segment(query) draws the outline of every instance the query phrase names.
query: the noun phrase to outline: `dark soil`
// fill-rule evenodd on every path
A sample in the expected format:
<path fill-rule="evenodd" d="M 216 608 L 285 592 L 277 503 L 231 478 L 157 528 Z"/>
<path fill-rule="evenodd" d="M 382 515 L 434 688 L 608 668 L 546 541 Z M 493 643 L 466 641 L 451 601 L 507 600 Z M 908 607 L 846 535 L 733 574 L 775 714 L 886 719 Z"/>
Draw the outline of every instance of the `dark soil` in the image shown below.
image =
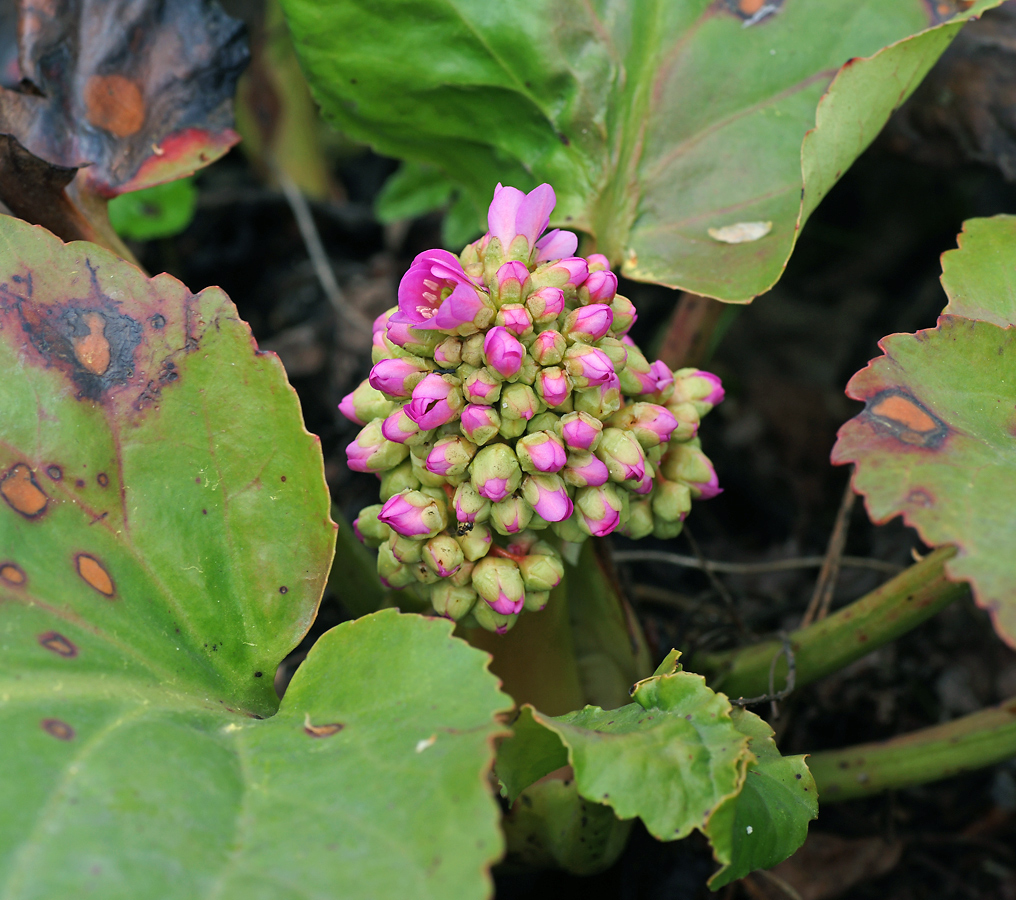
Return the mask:
<path fill-rule="evenodd" d="M 828 464 L 836 429 L 858 409 L 842 392 L 849 377 L 878 353 L 877 340 L 886 334 L 933 326 L 946 300 L 938 282 L 940 253 L 953 247 L 963 219 L 1016 210 L 1016 189 L 990 168 L 933 169 L 875 148 L 860 159 L 810 220 L 784 278 L 771 293 L 722 320 L 729 326 L 708 366 L 724 378 L 728 399 L 705 423 L 701 434 L 726 493 L 697 507 L 688 523 L 706 558 L 751 561 L 824 554 L 848 474 Z M 231 295 L 262 347 L 278 351 L 300 396 L 309 429 L 321 435 L 332 496 L 348 518 L 376 498 L 377 480 L 346 470 L 343 449 L 356 430 L 337 413 L 336 404 L 369 370 L 369 336 L 340 326 L 315 277 L 286 201 L 255 180 L 241 155 L 235 153 L 202 175 L 200 213 L 184 235 L 137 248 L 149 271 L 170 271 L 195 290 L 218 283 Z M 995 637 L 985 616 L 967 600 L 837 675 L 794 693 L 773 721 L 784 753 L 798 753 L 884 738 L 966 714 L 1016 693 L 1016 656 Z M 899 859 L 883 874 L 837 894 L 847 900 L 1016 899 L 1016 765 L 1008 765 L 874 799 L 824 806 L 812 830 L 846 838 L 882 837 Z M 381 228 L 369 204 L 395 163 L 364 153 L 344 162 L 338 174 L 349 196 L 347 204 L 315 207 L 316 222 L 348 300 L 370 318 L 394 304 L 397 282 L 415 253 L 440 243 L 436 216 L 399 228 Z M 500 878 L 498 900 L 555 898 L 673 900 L 707 896 L 704 882 L 714 868 L 704 842 L 695 839 L 664 846 L 637 830 L 624 856 L 608 873 L 585 880 L 550 872 Z M 671 648 L 731 647 L 744 640 L 710 581 L 696 571 L 642 564 L 624 570 L 628 590 L 660 659 Z M 816 572 L 812 570 L 725 580 L 750 638 L 797 625 L 812 593 Z M 905 565 L 924 548 L 915 534 L 897 521 L 874 527 L 858 502 L 851 518 L 846 553 Z M 676 303 L 672 291 L 629 283 L 621 288 L 640 308 L 636 339 L 651 346 Z M 849 569 L 840 575 L 834 605 L 857 599 L 887 576 L 868 570 Z M 791 897 L 757 876 L 726 891 L 725 897 Z M 317 635 L 345 617 L 339 597 L 327 596 L 321 617 L 294 661 Z M 674 541 L 641 543 L 691 553 L 684 535 Z"/>

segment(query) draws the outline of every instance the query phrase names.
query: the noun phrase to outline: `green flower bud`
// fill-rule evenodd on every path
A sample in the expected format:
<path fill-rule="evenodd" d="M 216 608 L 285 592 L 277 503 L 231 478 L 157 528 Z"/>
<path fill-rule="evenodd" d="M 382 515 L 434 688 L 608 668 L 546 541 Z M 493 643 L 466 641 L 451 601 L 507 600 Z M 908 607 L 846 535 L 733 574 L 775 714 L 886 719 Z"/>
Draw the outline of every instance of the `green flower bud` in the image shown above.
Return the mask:
<path fill-rule="evenodd" d="M 420 459 L 415 452 L 410 457 L 413 476 L 420 482 L 422 486 L 431 487 L 440 487 L 446 483 L 450 483 L 448 478 L 431 472 L 426 468 L 425 459 Z M 425 452 L 429 451 L 429 446 L 425 446 L 421 449 Z"/>
<path fill-rule="evenodd" d="M 470 481 L 461 483 L 456 489 L 452 501 L 452 507 L 455 518 L 458 523 L 473 523 L 484 522 L 489 518 L 491 505 L 490 500 L 480 495 Z"/>
<path fill-rule="evenodd" d="M 634 433 L 610 426 L 602 432 L 601 439 L 595 452 L 597 457 L 607 466 L 611 481 L 635 484 L 641 482 L 645 474 L 645 454 Z"/>
<path fill-rule="evenodd" d="M 478 523 L 472 524 L 466 523 L 456 531 L 456 539 L 463 551 L 465 559 L 472 562 L 482 559 L 487 555 L 492 543 L 492 535 L 491 530 L 486 524 Z"/>
<path fill-rule="evenodd" d="M 375 504 L 362 509 L 353 524 L 354 531 L 364 544 L 375 548 L 387 540 L 391 530 L 387 524 L 379 521 L 377 517 L 382 508 L 382 504 Z"/>
<path fill-rule="evenodd" d="M 511 560 L 489 555 L 474 566 L 472 577 L 472 585 L 483 600 L 497 612 L 503 615 L 508 615 L 519 612 L 523 606 L 525 590 L 518 566 Z"/>
<path fill-rule="evenodd" d="M 619 409 L 621 405 L 621 391 L 616 387 L 607 385 L 574 391 L 572 395 L 574 410 L 585 412 L 594 417 L 602 420 L 607 418 Z"/>
<path fill-rule="evenodd" d="M 512 496 L 492 505 L 489 521 L 494 530 L 503 535 L 510 536 L 515 535 L 522 531 L 528 526 L 533 514 L 532 508 L 523 498 Z"/>
<path fill-rule="evenodd" d="M 467 560 L 462 563 L 459 568 L 446 580 L 458 587 L 471 587 L 471 574 L 474 567 L 474 563 Z"/>
<path fill-rule="evenodd" d="M 587 534 L 598 537 L 611 533 L 622 521 L 622 511 L 625 505 L 622 495 L 628 493 L 617 488 L 612 484 L 608 483 L 600 486 L 579 488 L 576 494 L 575 504 L 578 525 Z"/>
<path fill-rule="evenodd" d="M 543 431 L 548 431 L 560 434 L 559 427 L 560 417 L 555 413 L 550 411 L 546 411 L 536 415 L 528 422 L 526 432 L 531 434 Z"/>
<path fill-rule="evenodd" d="M 619 339 L 610 337 L 604 337 L 593 345 L 603 351 L 611 361 L 614 366 L 615 372 L 620 376 L 627 363 L 628 355 L 628 348 Z"/>
<path fill-rule="evenodd" d="M 540 370 L 539 365 L 527 352 L 523 358 L 522 365 L 517 375 L 509 380 L 529 385 L 533 385 Z"/>
<path fill-rule="evenodd" d="M 672 539 L 678 536 L 683 530 L 684 521 L 670 522 L 661 519 L 657 519 L 654 524 L 653 532 L 653 536 L 658 539 L 665 540 Z"/>
<path fill-rule="evenodd" d="M 477 593 L 470 587 L 456 586 L 448 581 L 442 581 L 432 588 L 430 600 L 437 614 L 457 621 L 461 619 L 472 609 L 478 598 Z"/>
<path fill-rule="evenodd" d="M 522 473 L 516 453 L 506 444 L 491 444 L 480 449 L 470 467 L 470 475 L 472 484 L 479 494 L 494 502 L 499 502 L 515 492 L 521 484 Z"/>
<path fill-rule="evenodd" d="M 433 357 L 435 349 L 442 341 L 446 335 L 436 331 L 420 329 L 409 327 L 408 332 L 410 340 L 401 347 L 389 341 L 386 335 L 384 339 L 387 346 L 388 345 L 400 355 L 412 354 L 421 357 Z"/>
<path fill-rule="evenodd" d="M 445 369 L 455 368 L 461 363 L 462 345 L 462 341 L 458 338 L 453 336 L 449 336 L 439 343 L 434 351 L 434 358 L 436 363 L 440 368 Z"/>
<path fill-rule="evenodd" d="M 651 367 L 643 354 L 637 347 L 628 345 L 626 349 L 628 354 L 625 369 L 618 374 L 622 391 L 629 395 L 638 395 L 644 390 L 643 382 L 636 377 L 636 373 L 645 375 L 650 372 Z"/>
<path fill-rule="evenodd" d="M 346 452 L 350 467 L 358 471 L 371 472 L 382 472 L 399 464 L 409 453 L 409 448 L 402 444 L 387 440 L 382 434 L 381 427 L 384 420 L 375 419 L 363 428 L 352 443 L 347 448 Z"/>
<path fill-rule="evenodd" d="M 685 483 L 665 480 L 658 480 L 651 500 L 653 512 L 658 519 L 668 522 L 681 522 L 691 509 L 692 502 L 691 491 Z"/>
<path fill-rule="evenodd" d="M 389 587 L 398 589 L 414 583 L 415 579 L 409 567 L 401 563 L 395 558 L 387 544 L 382 544 L 379 548 L 377 566 L 378 574 Z"/>
<path fill-rule="evenodd" d="M 483 346 L 485 334 L 481 332 L 470 336 L 462 340 L 461 358 L 462 362 L 474 367 L 478 368 L 483 365 Z"/>
<path fill-rule="evenodd" d="M 417 490 L 421 485 L 419 479 L 414 475 L 411 461 L 408 458 L 394 468 L 388 470 L 381 475 L 380 499 L 385 502 L 393 496 L 407 490 Z"/>
<path fill-rule="evenodd" d="M 512 628 L 519 617 L 518 614 L 504 615 L 497 613 L 485 602 L 477 602 L 471 610 L 471 614 L 477 625 L 488 631 L 504 634 Z"/>
<path fill-rule="evenodd" d="M 579 513 L 575 512 L 570 518 L 562 522 L 552 523 L 550 527 L 555 534 L 564 541 L 572 543 L 580 543 L 586 540 L 589 535 L 578 525 Z"/>
<path fill-rule="evenodd" d="M 630 502 L 628 520 L 618 528 L 618 532 L 633 540 L 641 539 L 651 534 L 654 529 L 654 519 L 652 511 L 652 502 L 647 499 Z"/>
<path fill-rule="evenodd" d="M 530 386 L 520 383 L 506 385 L 502 391 L 500 403 L 500 412 L 502 419 L 524 419 L 526 423 L 545 407 Z"/>
<path fill-rule="evenodd" d="M 696 436 L 700 423 L 701 417 L 695 403 L 687 401 L 685 402 L 672 403 L 666 407 L 677 420 L 678 426 L 671 434 L 671 441 L 682 443 L 687 441 Z"/>
<path fill-rule="evenodd" d="M 521 418 L 511 418 L 503 417 L 499 433 L 504 439 L 509 440 L 515 439 L 525 433 L 527 421 Z"/>
<path fill-rule="evenodd" d="M 440 577 L 446 578 L 455 573 L 464 561 L 464 554 L 456 539 L 447 534 L 439 534 L 424 544 L 422 555 L 424 563 Z"/>
<path fill-rule="evenodd" d="M 518 566 L 527 592 L 532 591 L 548 591 L 560 584 L 564 574 L 564 563 L 557 554 L 552 555 L 530 554 L 519 561 Z"/>
<path fill-rule="evenodd" d="M 411 565 L 421 561 L 424 542 L 410 537 L 403 536 L 392 530 L 387 545 L 393 557 L 402 564 Z"/>
<path fill-rule="evenodd" d="M 566 338 L 558 330 L 547 330 L 537 334 L 529 348 L 529 352 L 535 362 L 541 366 L 555 366 L 561 363 L 568 345 Z"/>
<path fill-rule="evenodd" d="M 434 572 L 422 561 L 408 566 L 417 582 L 427 585 L 434 584 L 441 580 L 440 576 Z"/>
<path fill-rule="evenodd" d="M 527 588 L 524 603 L 523 610 L 531 612 L 538 612 L 543 610 L 549 601 L 550 595 L 549 591 L 532 591 Z"/>
<path fill-rule="evenodd" d="M 435 443 L 428 454 L 425 464 L 425 468 L 432 473 L 446 478 L 463 475 L 477 450 L 477 446 L 462 436 L 457 434 L 439 438 Z"/>
<path fill-rule="evenodd" d="M 395 410 L 397 403 L 388 399 L 382 392 L 372 388 L 368 381 L 364 380 L 348 397 L 350 410 L 361 423 L 367 423 L 377 418 L 385 418 Z M 347 408 L 345 404 L 343 408 L 344 413 Z M 345 398 L 342 403 L 346 404 Z"/>

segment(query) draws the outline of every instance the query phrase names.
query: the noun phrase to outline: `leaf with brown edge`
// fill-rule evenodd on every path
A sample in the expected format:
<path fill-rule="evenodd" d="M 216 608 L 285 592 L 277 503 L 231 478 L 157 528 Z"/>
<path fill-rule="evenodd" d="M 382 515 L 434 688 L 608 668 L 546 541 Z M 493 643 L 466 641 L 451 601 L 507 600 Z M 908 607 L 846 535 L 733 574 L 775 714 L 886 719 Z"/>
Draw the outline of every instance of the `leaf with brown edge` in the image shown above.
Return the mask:
<path fill-rule="evenodd" d="M 846 388 L 849 396 L 866 404 L 864 411 L 841 427 L 831 460 L 836 464 L 855 463 L 854 488 L 865 497 L 870 516 L 878 523 L 900 514 L 930 545 L 956 544 L 960 551 L 945 566 L 951 579 L 970 581 L 977 603 L 989 611 L 1000 637 L 1016 646 L 1016 573 L 1011 560 L 1011 535 L 1016 532 L 1016 338 L 1013 270 L 1016 263 L 1016 233 L 1011 216 L 965 222 L 959 249 L 943 254 L 943 283 L 951 302 L 942 315 L 935 328 L 885 337 L 879 344 L 884 353 L 853 377 Z"/>
<path fill-rule="evenodd" d="M 335 540 L 319 442 L 303 428 L 298 401 L 276 356 L 259 350 L 229 299 L 216 287 L 194 294 L 168 275 L 151 278 L 100 247 L 63 243 L 37 226 L 0 216 L 0 750 L 0 895 L 7 900 L 70 896 L 82 890 L 109 900 L 246 900 L 284 896 L 308 900 L 343 898 L 366 900 L 406 892 L 421 900 L 481 900 L 490 894 L 489 867 L 504 849 L 488 776 L 501 715 L 512 706 L 487 669 L 489 657 L 451 636 L 453 622 L 386 611 L 338 626 L 317 640 L 279 704 L 272 682 L 279 663 L 307 631 L 322 594 Z"/>
<path fill-rule="evenodd" d="M 241 24 L 205 0 L 144 0 L 58 0 L 45 4 L 19 0 L 16 14 L 9 4 L 0 18 L 0 59 L 7 62 L 0 79 L 0 188 L 0 198 L 18 215 L 49 228 L 65 239 L 95 239 L 126 255 L 105 220 L 104 202 L 111 197 L 180 178 L 216 160 L 240 139 L 233 130 L 232 103 L 236 82 L 248 59 Z"/>

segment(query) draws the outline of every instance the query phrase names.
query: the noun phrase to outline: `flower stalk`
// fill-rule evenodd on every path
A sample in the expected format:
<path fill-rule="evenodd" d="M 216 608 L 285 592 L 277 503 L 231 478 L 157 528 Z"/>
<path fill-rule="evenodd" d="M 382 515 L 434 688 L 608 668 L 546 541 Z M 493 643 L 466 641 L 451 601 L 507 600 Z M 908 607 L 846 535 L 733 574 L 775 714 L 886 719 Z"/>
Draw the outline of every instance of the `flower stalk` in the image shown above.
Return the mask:
<path fill-rule="evenodd" d="M 796 685 L 800 687 L 834 672 L 904 634 L 968 592 L 967 584 L 947 580 L 943 565 L 956 554 L 956 548 L 948 546 L 940 548 L 867 595 L 820 621 L 791 633 L 789 639 L 796 665 Z M 774 657 L 783 653 L 783 641 L 773 640 L 726 652 L 698 654 L 688 664 L 689 669 L 706 675 L 712 687 L 725 693 L 733 699 L 766 694 L 769 690 L 770 670 Z M 787 660 L 781 657 L 776 664 L 774 684 L 777 690 L 785 684 L 788 669 Z"/>

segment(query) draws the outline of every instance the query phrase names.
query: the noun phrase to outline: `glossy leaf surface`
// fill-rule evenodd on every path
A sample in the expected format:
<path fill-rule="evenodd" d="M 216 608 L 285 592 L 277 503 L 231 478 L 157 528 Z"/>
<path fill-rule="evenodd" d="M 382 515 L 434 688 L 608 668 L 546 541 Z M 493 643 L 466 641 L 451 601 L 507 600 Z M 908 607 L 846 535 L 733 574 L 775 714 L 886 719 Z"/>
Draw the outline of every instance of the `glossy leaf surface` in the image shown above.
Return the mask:
<path fill-rule="evenodd" d="M 481 654 L 450 638 L 450 623 L 386 613 L 338 627 L 320 640 L 293 682 L 280 711 L 272 682 L 277 665 L 308 629 L 321 595 L 335 540 L 318 441 L 303 429 L 297 400 L 276 357 L 259 351 L 226 295 L 214 288 L 195 295 L 170 276 L 152 278 L 93 244 L 63 244 L 42 229 L 2 216 L 0 230 L 0 613 L 0 896 L 14 900 L 88 892 L 107 898 L 331 898 L 341 877 L 346 897 L 375 897 L 396 881 L 424 897 L 485 896 L 484 866 L 500 853 L 496 810 L 485 782 L 496 711 L 508 706 Z"/>
<path fill-rule="evenodd" d="M 119 196 L 111 201 L 108 208 L 111 225 L 119 235 L 135 240 L 146 240 L 173 236 L 185 230 L 192 220 L 197 204 L 197 192 L 191 179 L 181 179 Z"/>
<path fill-rule="evenodd" d="M 976 601 L 991 613 L 997 632 L 1009 643 L 1016 646 L 1016 574 L 1011 563 L 1010 537 L 1016 530 L 1016 453 L 1012 447 L 1016 426 L 1016 332 L 1013 319 L 1012 271 L 1016 257 L 1012 216 L 968 222 L 958 250 L 945 254 L 943 283 L 951 298 L 945 314 L 934 329 L 888 336 L 879 343 L 884 354 L 855 375 L 847 386 L 848 395 L 867 404 L 864 411 L 841 427 L 833 455 L 834 463 L 855 463 L 854 489 L 865 496 L 869 514 L 876 523 L 900 514 L 930 545 L 957 543 L 960 552 L 945 565 L 949 577 L 971 581 Z"/>
<path fill-rule="evenodd" d="M 845 4 L 798 0 L 764 4 L 719 0 L 603 0 L 585 4 L 572 0 L 492 5 L 479 0 L 333 3 L 328 0 L 283 0 L 294 39 L 312 87 L 327 114 L 348 134 L 369 142 L 383 153 L 434 166 L 463 191 L 462 199 L 473 208 L 478 229 L 497 181 L 527 189 L 548 180 L 559 193 L 555 224 L 585 231 L 627 276 L 743 302 L 776 283 L 808 215 L 931 66 L 965 20 L 998 2 L 982 0 L 946 22 L 963 4 L 928 4 L 923 0 L 861 1 Z M 757 240 L 731 244 L 710 236 L 710 230 L 770 221 L 773 227 Z"/>

